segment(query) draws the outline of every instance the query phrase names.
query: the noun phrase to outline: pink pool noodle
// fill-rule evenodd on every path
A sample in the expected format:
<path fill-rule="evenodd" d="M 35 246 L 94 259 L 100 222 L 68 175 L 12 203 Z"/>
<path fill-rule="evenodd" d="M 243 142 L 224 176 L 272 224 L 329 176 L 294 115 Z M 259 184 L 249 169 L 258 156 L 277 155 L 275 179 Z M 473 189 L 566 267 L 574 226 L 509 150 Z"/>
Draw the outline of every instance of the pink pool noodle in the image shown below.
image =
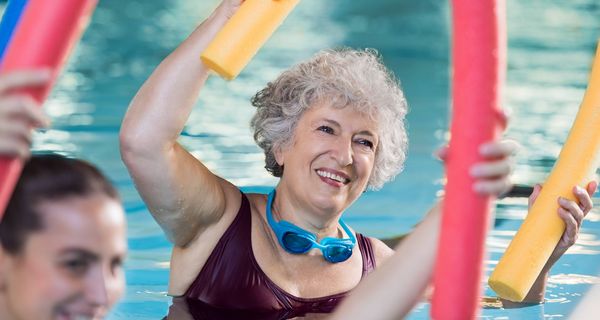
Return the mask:
<path fill-rule="evenodd" d="M 52 80 L 44 87 L 24 90 L 25 93 L 30 95 L 37 101 L 41 103 L 45 100 L 70 50 L 77 41 L 87 24 L 93 10 L 97 4 L 97 0 L 30 0 L 21 16 L 5 55 L 0 70 L 0 74 L 21 70 L 27 70 L 37 68 L 50 68 L 52 72 Z M 3 214 L 22 169 L 23 162 L 15 158 L 0 157 L 0 219 Z"/>
<path fill-rule="evenodd" d="M 453 67 L 452 94 L 453 101 L 452 108 L 451 136 L 447 162 L 447 180 L 440 237 L 434 276 L 434 292 L 431 309 L 432 320 L 451 319 L 462 320 L 475 318 L 479 311 L 479 302 L 482 285 L 481 280 L 485 238 L 489 224 L 492 197 L 477 195 L 473 190 L 474 179 L 470 177 L 469 170 L 474 163 L 482 161 L 478 150 L 481 144 L 496 139 L 502 131 L 500 112 L 501 87 L 505 74 L 506 37 L 505 32 L 505 0 L 452 0 L 453 37 L 452 52 Z"/>

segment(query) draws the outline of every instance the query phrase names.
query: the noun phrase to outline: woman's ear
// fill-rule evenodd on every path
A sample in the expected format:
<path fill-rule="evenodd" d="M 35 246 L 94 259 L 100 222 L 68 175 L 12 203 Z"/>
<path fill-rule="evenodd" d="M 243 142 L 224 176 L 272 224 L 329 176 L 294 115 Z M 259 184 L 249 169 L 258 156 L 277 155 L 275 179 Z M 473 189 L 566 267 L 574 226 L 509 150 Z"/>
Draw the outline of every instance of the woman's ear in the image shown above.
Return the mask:
<path fill-rule="evenodd" d="M 276 161 L 279 166 L 283 166 L 284 164 L 284 152 L 280 146 L 276 146 L 278 147 L 274 147 L 274 149 L 273 153 Z"/>

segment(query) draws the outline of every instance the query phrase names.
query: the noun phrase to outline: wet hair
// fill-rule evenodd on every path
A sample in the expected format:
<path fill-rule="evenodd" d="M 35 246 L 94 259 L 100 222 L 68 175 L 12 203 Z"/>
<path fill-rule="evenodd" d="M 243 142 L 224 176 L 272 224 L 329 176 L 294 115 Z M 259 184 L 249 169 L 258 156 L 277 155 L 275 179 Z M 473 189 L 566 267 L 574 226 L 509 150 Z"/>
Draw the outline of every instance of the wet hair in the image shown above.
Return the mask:
<path fill-rule="evenodd" d="M 112 199 L 119 200 L 117 191 L 102 173 L 94 166 L 84 161 L 53 154 L 33 155 L 25 164 L 21 176 L 18 181 L 0 224 L 0 243 L 5 251 L 14 255 L 19 254 L 24 247 L 28 234 L 44 229 L 44 221 L 37 207 L 42 201 L 55 201 L 74 196 L 81 197 L 97 194 L 105 195 Z"/>
<path fill-rule="evenodd" d="M 307 61 L 298 64 L 286 71 L 260 91 L 251 100 L 257 110 L 251 121 L 255 141 L 265 154 L 265 168 L 273 175 L 280 178 L 283 174 L 283 167 L 278 164 L 275 158 L 275 151 L 286 147 L 292 142 L 296 125 L 306 110 L 319 103 L 324 103 L 337 108 L 351 107 L 377 122 L 379 141 L 375 156 L 375 164 L 368 183 L 369 188 L 378 189 L 391 180 L 402 170 L 408 145 L 404 121 L 407 110 L 407 104 L 399 83 L 384 65 L 375 50 L 336 49 L 321 51 Z"/>

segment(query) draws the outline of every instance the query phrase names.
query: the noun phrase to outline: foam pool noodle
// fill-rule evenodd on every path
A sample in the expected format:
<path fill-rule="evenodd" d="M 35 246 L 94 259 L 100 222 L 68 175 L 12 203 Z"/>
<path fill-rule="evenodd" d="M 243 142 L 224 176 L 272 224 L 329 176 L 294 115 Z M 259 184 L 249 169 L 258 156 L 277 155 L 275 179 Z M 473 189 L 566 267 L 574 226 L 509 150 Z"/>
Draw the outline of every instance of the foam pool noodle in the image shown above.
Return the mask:
<path fill-rule="evenodd" d="M 201 55 L 201 59 L 205 65 L 227 80 L 233 80 L 248 63 L 298 3 L 301 0 L 245 0 L 239 9 L 218 33 Z"/>
<path fill-rule="evenodd" d="M 600 47 L 598 47 L 592 68 L 588 86 L 581 105 L 566 141 L 560 153 L 555 165 L 535 202 L 530 209 L 528 215 L 488 280 L 490 286 L 500 297 L 511 301 L 520 302 L 524 299 L 547 262 L 565 230 L 565 225 L 557 212 L 559 205 L 557 201 L 559 197 L 576 200 L 572 190 L 575 184 L 585 188 L 586 184 L 593 179 L 596 170 L 599 164 L 600 146 Z"/>
<path fill-rule="evenodd" d="M 451 136 L 446 164 L 447 182 L 434 276 L 434 290 L 431 309 L 431 317 L 436 320 L 447 319 L 460 320 L 473 319 L 478 315 L 480 296 L 483 288 L 481 280 L 485 250 L 484 244 L 489 224 L 492 197 L 478 194 L 473 190 L 474 179 L 469 173 L 473 164 L 483 161 L 479 151 L 480 145 L 498 138 L 503 128 L 500 108 L 501 91 L 505 73 L 506 34 L 505 29 L 505 0 L 486 1 L 452 0 L 452 63 L 453 67 L 452 84 L 452 121 L 450 129 Z"/>
<path fill-rule="evenodd" d="M 87 25 L 92 12 L 98 0 L 29 0 L 21 16 L 5 54 L 0 70 L 0 74 L 23 70 L 27 70 L 39 68 L 50 68 L 52 74 L 51 79 L 45 86 L 40 87 L 23 89 L 21 93 L 29 95 L 41 104 L 46 98 L 70 51 Z M 20 159 L 5 156 L 0 158 L 0 219 L 3 214 L 20 175 L 23 164 Z"/>
<path fill-rule="evenodd" d="M 27 1 L 25 0 L 10 0 L 6 7 L 0 23 L 0 64 L 3 57 L 6 49 L 14 32 L 14 30 L 17 24 L 26 5 Z"/>

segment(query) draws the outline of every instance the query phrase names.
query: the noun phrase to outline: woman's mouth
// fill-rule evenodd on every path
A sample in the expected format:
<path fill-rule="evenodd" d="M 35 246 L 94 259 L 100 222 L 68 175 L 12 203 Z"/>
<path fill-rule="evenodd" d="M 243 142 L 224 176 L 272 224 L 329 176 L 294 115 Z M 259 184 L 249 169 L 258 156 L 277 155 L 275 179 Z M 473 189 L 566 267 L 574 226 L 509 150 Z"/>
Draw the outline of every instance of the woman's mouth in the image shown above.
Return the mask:
<path fill-rule="evenodd" d="M 93 313 L 85 312 L 86 313 L 78 312 L 73 312 L 65 310 L 59 310 L 57 313 L 55 320 L 87 320 L 102 319 L 102 317 L 96 317 Z"/>
<path fill-rule="evenodd" d="M 317 175 L 321 178 L 321 180 L 330 185 L 337 187 L 341 187 L 346 184 L 350 183 L 350 178 L 345 174 L 341 172 L 318 169 L 316 171 Z"/>

